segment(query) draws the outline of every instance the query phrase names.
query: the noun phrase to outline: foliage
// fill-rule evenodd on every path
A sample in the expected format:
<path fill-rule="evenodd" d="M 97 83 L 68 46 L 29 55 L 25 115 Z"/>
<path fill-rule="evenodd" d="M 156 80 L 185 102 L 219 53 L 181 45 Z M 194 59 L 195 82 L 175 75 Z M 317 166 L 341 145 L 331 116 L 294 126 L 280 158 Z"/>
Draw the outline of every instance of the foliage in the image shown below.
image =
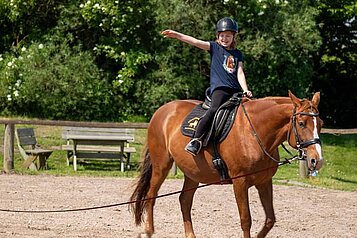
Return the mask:
<path fill-rule="evenodd" d="M 221 12 L 238 20 L 241 30 L 239 35 L 241 40 L 238 44 L 238 48 L 242 49 L 245 56 L 245 71 L 249 85 L 254 93 L 257 97 L 276 95 L 286 96 L 289 89 L 297 95 L 301 97 L 308 96 L 311 89 L 312 67 L 311 54 L 314 54 L 321 42 L 315 23 L 314 18 L 317 14 L 316 10 L 308 5 L 308 1 L 304 0 L 280 1 L 265 1 L 246 0 L 242 1 L 225 1 L 226 5 Z"/>
<path fill-rule="evenodd" d="M 336 1 L 284 0 L 208 0 L 188 1 L 184 0 L 150 1 L 137 0 L 125 1 L 93 0 L 89 1 L 61 0 L 13 0 L 0 2 L 0 76 L 0 84 L 15 87 L 20 72 L 27 70 L 27 80 L 34 80 L 33 85 L 39 85 L 36 76 L 41 75 L 41 80 L 48 78 L 63 80 L 72 77 L 69 70 L 76 71 L 74 59 L 81 59 L 79 66 L 84 68 L 84 72 L 74 72 L 74 78 L 82 77 L 75 82 L 82 96 L 88 83 L 94 87 L 92 110 L 87 102 L 82 100 L 83 96 L 74 97 L 64 92 L 61 98 L 51 91 L 43 94 L 40 105 L 48 111 L 39 116 L 40 108 L 29 108 L 30 99 L 9 101 L 6 95 L 13 93 L 7 88 L 1 93 L 0 102 L 2 114 L 15 115 L 24 113 L 29 116 L 64 119 L 107 120 L 123 120 L 131 118 L 149 119 L 154 111 L 163 104 L 171 100 L 192 98 L 203 99 L 205 89 L 209 84 L 209 73 L 210 61 L 208 53 L 173 39 L 165 39 L 159 34 L 162 30 L 170 28 L 204 40 L 215 40 L 215 25 L 218 19 L 227 16 L 235 18 L 239 23 L 238 48 L 243 51 L 245 62 L 244 66 L 249 86 L 256 97 L 279 95 L 287 96 L 288 88 L 300 97 L 310 97 L 313 91 L 321 91 L 321 114 L 327 126 L 356 127 L 356 110 L 353 104 L 356 100 L 356 32 L 355 20 L 356 2 L 351 0 Z M 6 65 L 14 59 L 18 65 L 21 57 L 27 53 L 20 49 L 34 49 L 41 43 L 48 48 L 60 48 L 44 56 L 47 61 L 55 64 L 43 64 L 39 71 L 33 64 L 28 66 L 24 65 L 10 72 Z M 82 114 L 69 114 L 64 102 L 74 105 Z M 59 60 L 52 54 L 58 54 L 65 58 L 67 67 L 59 67 Z M 37 102 L 34 98 L 31 103 Z"/>
<path fill-rule="evenodd" d="M 27 48 L 24 46 L 18 49 L 14 48 L 14 52 L 4 55 L 0 64 L 0 68 L 4 75 L 1 81 L 2 90 L 0 92 L 0 107 L 4 113 L 12 113 L 16 112 L 19 115 L 29 115 L 41 118 L 58 119 L 95 120 L 116 115 L 113 109 L 117 108 L 114 97 L 110 93 L 110 85 L 103 79 L 103 73 L 97 68 L 93 66 L 93 57 L 88 53 L 82 52 L 80 48 L 70 48 L 66 42 L 59 44 L 46 43 L 44 44 L 35 42 Z"/>
<path fill-rule="evenodd" d="M 56 22 L 56 18 L 58 14 L 58 9 L 56 6 L 68 1 L 62 0 L 57 1 L 53 0 L 11 0 L 7 1 L 3 0 L 0 3 L 0 24 L 1 28 L 0 41 L 0 52 L 8 51 L 11 46 L 18 45 L 27 40 L 41 34 L 45 34 L 47 30 L 54 26 Z"/>
<path fill-rule="evenodd" d="M 239 36 L 238 48 L 242 50 L 245 57 L 245 70 L 248 82 L 256 97 L 272 95 L 287 95 L 288 89 L 290 89 L 300 96 L 310 96 L 312 80 L 312 65 L 311 54 L 317 50 L 321 42 L 314 20 L 317 13 L 315 9 L 309 6 L 307 1 L 260 1 L 247 0 L 243 1 L 185 1 L 173 0 L 169 1 L 154 1 L 157 6 L 156 15 L 157 26 L 162 26 L 161 30 L 170 28 L 204 40 L 215 40 L 215 27 L 216 21 L 224 16 L 236 18 L 241 29 Z M 209 78 L 209 66 L 210 62 L 209 55 L 205 52 L 173 39 L 161 39 L 161 53 L 156 56 L 159 72 L 155 71 L 152 89 L 146 95 L 154 105 L 150 109 L 156 107 L 155 102 L 159 105 L 173 97 L 180 98 L 203 98 L 204 88 L 208 86 Z M 159 94 L 163 95 L 160 100 Z"/>
<path fill-rule="evenodd" d="M 155 70 L 138 83 L 138 89 L 136 92 L 137 98 L 143 100 L 144 107 L 140 109 L 141 114 L 149 116 L 160 106 L 165 103 L 175 99 L 198 98 L 202 99 L 204 90 L 209 84 L 209 55 L 201 50 L 172 39 L 164 39 L 161 35 L 156 39 L 155 46 L 157 47 L 155 51 L 154 64 L 150 66 L 155 68 Z M 155 11 L 155 19 L 156 25 L 153 30 L 158 33 L 169 28 L 177 30 L 197 37 L 209 39 L 214 39 L 214 35 L 213 26 L 208 14 L 202 14 L 209 11 L 209 6 L 204 10 L 201 1 L 179 1 L 175 0 L 167 1 L 158 1 L 156 0 L 152 2 L 156 6 Z"/>
<path fill-rule="evenodd" d="M 95 0 L 93 1 L 88 1 L 80 5 L 82 16 L 92 31 L 95 31 L 99 36 L 93 49 L 98 56 L 104 56 L 107 62 L 103 63 L 101 67 L 113 67 L 117 72 L 116 78 L 113 81 L 113 86 L 118 89 L 120 93 L 125 95 L 130 98 L 133 90 L 135 90 L 135 85 L 142 75 L 143 70 L 147 63 L 151 61 L 151 38 L 156 34 L 146 29 L 152 28 L 153 20 L 151 17 L 152 13 L 150 2 L 136 0 L 132 1 L 128 1 L 124 3 L 119 1 L 107 1 Z"/>
<path fill-rule="evenodd" d="M 321 113 L 325 116 L 324 120 L 327 125 L 338 127 L 351 128 L 356 127 L 357 117 L 357 109 L 355 105 L 357 101 L 357 80 L 356 82 L 357 74 L 357 35 L 356 30 L 357 24 L 356 19 L 357 5 L 356 1 L 351 0 L 335 1 L 320 0 L 316 5 L 320 12 L 316 20 L 323 40 L 323 43 L 318 53 L 315 57 L 315 67 L 314 88 L 322 93 Z"/>

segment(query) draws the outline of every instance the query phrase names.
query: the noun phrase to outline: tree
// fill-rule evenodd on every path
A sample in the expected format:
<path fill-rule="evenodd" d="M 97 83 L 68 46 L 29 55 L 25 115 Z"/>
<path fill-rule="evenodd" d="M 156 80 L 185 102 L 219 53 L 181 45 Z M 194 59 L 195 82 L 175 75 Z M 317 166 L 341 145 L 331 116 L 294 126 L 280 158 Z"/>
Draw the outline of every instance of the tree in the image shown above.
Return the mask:
<path fill-rule="evenodd" d="M 315 65 L 314 88 L 317 91 L 321 91 L 322 95 L 322 100 L 320 106 L 326 125 L 345 128 L 357 127 L 357 109 L 355 105 L 357 101 L 357 80 L 356 82 L 357 74 L 356 70 L 357 66 L 357 33 L 356 22 L 357 2 L 352 0 L 332 1 L 322 0 L 317 2 L 316 7 L 321 11 L 317 18 L 317 24 L 324 42 L 315 57 Z"/>
<path fill-rule="evenodd" d="M 120 97 L 115 96 L 111 93 L 110 84 L 106 81 L 102 71 L 95 66 L 94 61 L 94 57 L 88 52 L 81 52 L 81 49 L 77 47 L 69 47 L 67 41 L 57 44 L 51 43 L 32 43 L 28 48 L 24 47 L 20 48 L 17 52 L 8 53 L 3 56 L 0 66 L 0 70 L 4 75 L 0 83 L 2 90 L 0 92 L 0 107 L 3 114 L 18 115 L 22 115 L 40 118 L 53 119 L 90 120 L 116 119 L 117 115 L 116 109 L 120 108 Z"/>
<path fill-rule="evenodd" d="M 241 38 L 240 46 L 245 54 L 246 58 L 246 72 L 254 93 L 257 97 L 276 95 L 286 96 L 289 89 L 301 97 L 309 96 L 312 84 L 313 64 L 311 57 L 318 48 L 321 43 L 321 39 L 317 30 L 314 19 L 317 13 L 316 9 L 308 5 L 308 1 L 304 0 L 282 1 L 257 1 L 247 0 L 236 3 L 235 1 L 227 1 L 228 9 L 232 9 L 230 14 L 236 17 L 239 21 L 242 29 L 240 34 Z"/>
<path fill-rule="evenodd" d="M 67 0 L 62 0 L 58 1 L 52 0 L 38 0 L 8 1 L 2 0 L 0 3 L 0 43 L 0 53 L 8 50 L 13 46 L 17 46 L 25 43 L 29 39 L 35 37 L 39 34 L 45 34 L 51 27 L 55 26 L 59 12 L 56 6 L 67 2 Z"/>
<path fill-rule="evenodd" d="M 68 89 L 81 91 L 81 97 L 71 98 L 69 94 L 64 93 L 61 100 L 54 100 L 57 91 L 62 92 L 63 88 L 48 87 L 44 89 L 40 83 L 38 89 L 43 89 L 47 98 L 37 97 L 30 98 L 30 93 L 26 100 L 22 100 L 18 97 L 14 100 L 11 89 L 3 90 L 0 102 L 4 113 L 12 114 L 25 113 L 30 116 L 36 116 L 60 119 L 77 119 L 116 120 L 123 119 L 134 113 L 135 105 L 139 105 L 134 95 L 138 81 L 145 69 L 146 65 L 151 59 L 151 40 L 149 28 L 153 29 L 150 15 L 152 11 L 149 2 L 136 0 L 123 2 L 115 1 L 87 1 L 81 4 L 74 0 L 52 1 L 40 1 L 27 0 L 23 1 L 0 1 L 0 12 L 2 28 L 0 39 L 4 42 L 0 49 L 0 68 L 3 74 L 0 80 L 1 84 L 10 87 L 20 80 L 22 89 L 24 89 L 25 81 L 28 85 L 51 80 L 56 86 L 56 80 L 66 82 L 70 85 Z M 45 45 L 45 49 L 52 48 L 43 56 L 43 51 L 33 53 L 46 59 L 38 71 L 36 69 L 40 63 L 27 61 L 28 65 L 11 69 L 6 66 L 14 60 L 14 67 L 24 61 L 22 49 L 35 49 L 40 43 Z M 66 101 L 71 105 L 76 105 L 76 110 L 83 113 L 76 115 L 68 113 L 61 103 Z M 41 105 L 47 109 L 46 114 L 39 115 L 37 110 L 28 106 L 29 99 L 32 105 Z M 19 79 L 20 74 L 24 76 L 23 68 L 30 69 L 31 73 L 39 78 L 26 74 L 28 81 Z M 88 98 L 82 94 L 87 89 L 96 91 Z M 83 71 L 70 74 L 66 68 L 76 71 Z M 95 114 L 92 113 L 98 110 L 97 105 L 101 105 L 100 112 Z M 80 60 L 76 66 L 74 60 Z M 67 66 L 61 68 L 61 63 Z M 23 108 L 30 109 L 24 112 Z M 52 50 L 58 47 L 58 51 Z M 91 56 L 95 55 L 95 61 Z M 62 47 L 67 50 L 61 51 Z M 92 90 L 87 88 L 93 86 Z M 85 100 L 91 98 L 90 102 Z M 65 42 L 64 46 L 61 42 Z M 22 99 L 24 95 L 22 91 Z"/>

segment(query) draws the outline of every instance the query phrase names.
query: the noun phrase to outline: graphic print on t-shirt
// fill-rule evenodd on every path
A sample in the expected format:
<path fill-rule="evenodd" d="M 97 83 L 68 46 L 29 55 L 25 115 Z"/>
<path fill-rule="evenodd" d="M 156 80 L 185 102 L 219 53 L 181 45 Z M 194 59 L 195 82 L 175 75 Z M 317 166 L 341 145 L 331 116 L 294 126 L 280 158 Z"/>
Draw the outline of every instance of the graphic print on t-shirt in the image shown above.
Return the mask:
<path fill-rule="evenodd" d="M 223 64 L 224 69 L 229 73 L 234 73 L 235 71 L 235 61 L 233 56 L 231 55 L 230 54 L 227 58 L 227 55 L 224 55 L 225 58 Z"/>

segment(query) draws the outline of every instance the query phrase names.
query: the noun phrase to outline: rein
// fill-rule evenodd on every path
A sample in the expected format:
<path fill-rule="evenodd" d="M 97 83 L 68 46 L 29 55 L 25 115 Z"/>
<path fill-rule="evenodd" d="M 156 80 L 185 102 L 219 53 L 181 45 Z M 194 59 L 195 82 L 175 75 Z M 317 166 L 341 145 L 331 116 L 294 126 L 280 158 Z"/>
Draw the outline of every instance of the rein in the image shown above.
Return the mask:
<path fill-rule="evenodd" d="M 300 148 L 299 153 L 299 155 L 294 155 L 286 148 L 284 144 L 280 144 L 286 152 L 292 157 L 288 158 L 284 158 L 286 159 L 283 161 L 278 160 L 271 156 L 264 146 L 260 138 L 257 133 L 257 132 L 252 123 L 245 108 L 244 103 L 241 103 L 242 108 L 245 115 L 247 119 L 255 137 L 260 147 L 266 156 L 267 156 L 273 161 L 279 164 L 280 165 L 290 163 L 292 162 L 289 162 L 296 159 L 301 160 L 305 160 L 305 156 L 304 158 L 305 153 L 301 153 L 303 147 L 301 147 L 301 143 L 300 142 L 298 148 Z M 299 138 L 297 132 L 296 127 L 294 126 L 296 119 L 297 112 L 296 114 L 294 108 L 293 119 L 293 128 L 295 128 L 294 133 L 297 138 Z M 303 142 L 304 146 L 306 147 L 311 144 L 309 144 L 307 142 Z M 311 141 L 308 141 L 309 143 L 314 144 L 311 139 Z M 306 114 L 302 112 L 298 114 Z M 305 145 L 305 144 L 307 144 L 309 145 Z"/>

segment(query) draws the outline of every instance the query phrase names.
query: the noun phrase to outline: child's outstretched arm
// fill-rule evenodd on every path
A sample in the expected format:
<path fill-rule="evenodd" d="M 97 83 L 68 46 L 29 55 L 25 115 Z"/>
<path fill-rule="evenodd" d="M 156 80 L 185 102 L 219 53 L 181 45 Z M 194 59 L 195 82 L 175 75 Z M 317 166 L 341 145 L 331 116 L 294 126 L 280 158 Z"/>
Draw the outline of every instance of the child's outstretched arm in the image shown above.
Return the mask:
<path fill-rule="evenodd" d="M 181 41 L 189 44 L 204 50 L 209 50 L 210 48 L 210 43 L 207 41 L 203 41 L 195 38 L 173 30 L 168 29 L 163 31 L 162 30 L 161 34 L 168 38 L 175 38 Z"/>

